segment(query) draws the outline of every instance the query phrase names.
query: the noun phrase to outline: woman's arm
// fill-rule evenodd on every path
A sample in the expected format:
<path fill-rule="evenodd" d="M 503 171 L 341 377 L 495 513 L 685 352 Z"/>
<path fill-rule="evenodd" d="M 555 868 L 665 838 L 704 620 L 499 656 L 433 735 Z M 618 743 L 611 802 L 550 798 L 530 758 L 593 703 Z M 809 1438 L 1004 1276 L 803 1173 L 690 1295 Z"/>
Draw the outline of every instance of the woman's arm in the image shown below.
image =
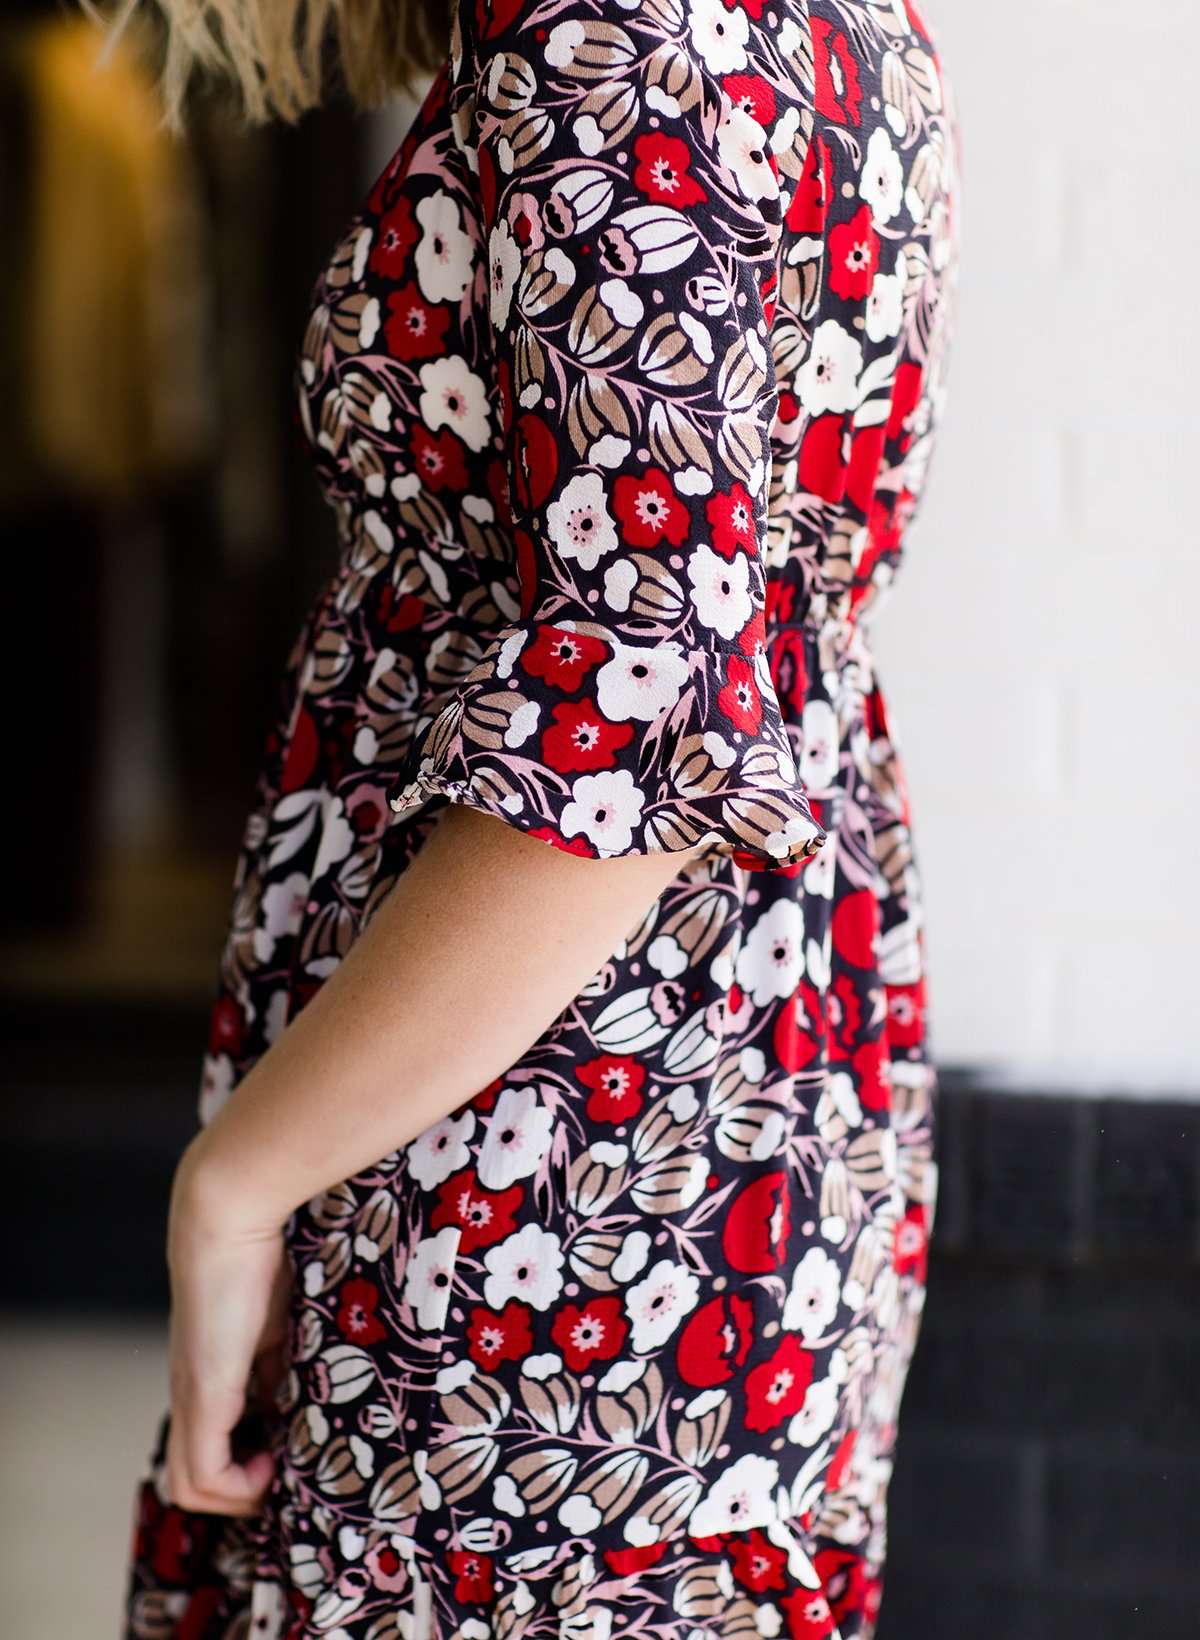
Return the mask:
<path fill-rule="evenodd" d="M 250 1232 L 281 1227 L 292 1209 L 414 1138 L 507 1070 L 558 1016 L 619 945 L 653 901 L 700 849 L 602 860 L 582 858 L 457 804 L 444 811 L 431 834 L 334 972 L 193 1142 L 190 1185 L 194 1199 L 211 1221 Z"/>
<path fill-rule="evenodd" d="M 277 1377 L 285 1316 L 281 1227 L 294 1207 L 376 1162 L 450 1113 L 516 1062 L 601 967 L 653 901 L 701 849 L 599 860 L 581 858 L 463 806 L 450 806 L 337 968 L 191 1142 L 176 1173 L 167 1238 L 172 1284 L 170 1434 L 166 1467 L 172 1502 L 188 1508 L 231 1514 L 252 1513 L 271 1475 L 268 1454 L 241 1466 L 231 1460 L 230 1433 L 242 1414 L 251 1366 L 269 1357 Z"/>

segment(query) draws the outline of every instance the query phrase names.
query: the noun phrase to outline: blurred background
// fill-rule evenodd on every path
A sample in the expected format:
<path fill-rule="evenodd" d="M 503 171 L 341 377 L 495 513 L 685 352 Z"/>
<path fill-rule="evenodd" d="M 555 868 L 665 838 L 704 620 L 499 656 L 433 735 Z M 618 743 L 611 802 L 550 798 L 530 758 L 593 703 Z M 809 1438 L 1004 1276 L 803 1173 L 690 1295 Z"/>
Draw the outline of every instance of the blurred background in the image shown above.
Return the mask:
<path fill-rule="evenodd" d="M 941 1068 L 941 1187 L 925 1320 L 900 1431 L 881 1640 L 1050 1640 L 1050 1635 L 1194 1640 L 1200 1588 L 1200 1093 L 1198 569 L 1196 503 L 1200 155 L 1182 70 L 1200 54 L 1200 13 L 1184 0 L 1152 0 L 1135 15 L 1112 0 L 1013 0 L 1007 9 L 922 0 L 958 93 L 965 143 L 962 297 L 946 421 L 906 563 L 874 640 L 908 774 L 926 896 L 933 1046 Z M 132 51 L 95 73 L 96 33 L 68 7 L 6 0 L 0 43 L 0 535 L 8 617 L 2 660 L 10 768 L 0 985 L 6 1207 L 17 1245 L 1 1263 L 0 1635 L 17 1640 L 92 1640 L 115 1633 L 136 1484 L 166 1392 L 164 1222 L 172 1165 L 194 1130 L 199 1067 L 237 848 L 270 703 L 296 625 L 332 564 L 334 537 L 295 424 L 290 373 L 312 279 L 412 118 L 407 98 L 370 117 L 334 104 L 294 126 L 245 131 L 219 102 L 198 99 L 185 141 L 160 131 L 155 86 Z"/>

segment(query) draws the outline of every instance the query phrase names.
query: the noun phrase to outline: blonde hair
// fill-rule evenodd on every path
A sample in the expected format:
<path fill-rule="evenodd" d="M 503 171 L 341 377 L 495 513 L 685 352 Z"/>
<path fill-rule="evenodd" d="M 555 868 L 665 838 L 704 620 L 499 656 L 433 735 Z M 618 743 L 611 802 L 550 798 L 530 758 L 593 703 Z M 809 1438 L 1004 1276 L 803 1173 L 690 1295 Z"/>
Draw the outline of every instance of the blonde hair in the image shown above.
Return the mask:
<path fill-rule="evenodd" d="M 243 119 L 257 126 L 278 118 L 292 124 L 325 96 L 325 48 L 332 44 L 341 80 L 352 101 L 361 109 L 375 108 L 398 90 L 413 91 L 420 74 L 437 72 L 449 49 L 449 0 L 157 0 L 157 51 L 165 125 L 178 134 L 184 128 L 186 102 L 194 70 L 205 71 L 237 92 Z M 141 0 L 119 0 L 106 7 L 93 0 L 80 0 L 82 8 L 108 35 L 101 61 L 137 15 L 139 28 L 150 23 Z"/>

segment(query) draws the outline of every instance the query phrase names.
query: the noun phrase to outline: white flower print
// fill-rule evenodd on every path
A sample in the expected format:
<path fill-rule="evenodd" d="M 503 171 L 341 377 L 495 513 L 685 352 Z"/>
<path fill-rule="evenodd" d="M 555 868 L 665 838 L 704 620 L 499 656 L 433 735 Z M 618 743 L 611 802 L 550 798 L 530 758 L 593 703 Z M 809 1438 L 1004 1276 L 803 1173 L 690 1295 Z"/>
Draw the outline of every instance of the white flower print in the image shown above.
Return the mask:
<path fill-rule="evenodd" d="M 896 271 L 892 274 L 876 273 L 866 307 L 866 332 L 869 339 L 876 343 L 891 339 L 900 332 L 903 314 L 903 297 L 906 280 L 906 262 L 903 249 L 900 250 Z"/>
<path fill-rule="evenodd" d="M 688 1516 L 687 1531 L 689 1535 L 704 1536 L 763 1523 L 774 1514 L 774 1492 L 780 1470 L 776 1460 L 755 1454 L 746 1454 L 737 1460 L 710 1484 L 705 1495 Z"/>
<path fill-rule="evenodd" d="M 429 303 L 460 301 L 474 273 L 472 238 L 461 228 L 458 204 L 449 193 L 439 190 L 419 201 L 414 214 L 423 231 L 414 252 L 417 281 L 422 294 Z"/>
<path fill-rule="evenodd" d="M 233 1065 L 228 1055 L 205 1053 L 202 1057 L 202 1072 L 198 1111 L 201 1125 L 207 1124 L 225 1104 L 230 1096 L 234 1084 Z"/>
<path fill-rule="evenodd" d="M 489 237 L 488 252 L 491 323 L 498 329 L 504 329 L 508 323 L 512 298 L 522 265 L 521 249 L 514 238 L 507 222 L 502 221 L 493 228 Z"/>
<path fill-rule="evenodd" d="M 812 1447 L 832 1428 L 837 1416 L 839 1401 L 839 1385 L 831 1375 L 810 1383 L 801 1409 L 792 1416 L 787 1427 L 787 1439 L 796 1444 Z"/>
<path fill-rule="evenodd" d="M 473 371 L 462 356 L 453 355 L 423 364 L 419 372 L 420 385 L 419 414 L 426 426 L 435 433 L 441 426 L 449 426 L 474 452 L 483 449 L 490 434 L 486 389 L 482 378 Z"/>
<path fill-rule="evenodd" d="M 477 1169 L 480 1184 L 487 1190 L 505 1190 L 517 1180 L 534 1174 L 550 1146 L 553 1123 L 552 1113 L 540 1102 L 535 1087 L 527 1085 L 519 1088 L 505 1088 L 498 1097 L 494 1109 L 486 1118 L 486 1133 L 480 1146 Z"/>
<path fill-rule="evenodd" d="M 450 1114 L 432 1126 L 407 1145 L 406 1152 L 409 1175 L 424 1189 L 434 1189 L 454 1173 L 468 1165 L 470 1158 L 468 1143 L 475 1129 L 475 1115 L 470 1109 L 457 1118 Z"/>
<path fill-rule="evenodd" d="M 815 699 L 806 702 L 802 715 L 803 745 L 799 773 L 806 786 L 815 791 L 825 789 L 834 783 L 838 770 L 840 750 L 837 718 L 833 707 L 826 701 Z"/>
<path fill-rule="evenodd" d="M 715 631 L 728 640 L 733 639 L 746 625 L 754 612 L 749 587 L 749 557 L 740 551 L 730 561 L 703 543 L 699 543 L 688 560 L 687 572 L 693 588 L 692 600 L 698 618 L 703 625 Z"/>
<path fill-rule="evenodd" d="M 750 31 L 748 15 L 742 7 L 729 8 L 720 0 L 691 0 L 688 10 L 690 35 L 693 43 L 711 72 L 721 75 L 744 68 L 747 62 L 746 48 Z"/>
<path fill-rule="evenodd" d="M 596 677 L 597 701 L 604 716 L 611 721 L 634 719 L 651 723 L 675 705 L 688 676 L 688 662 L 679 650 L 668 644 L 644 648 L 615 643 L 613 656 L 599 670 Z"/>
<path fill-rule="evenodd" d="M 270 884 L 262 894 L 260 928 L 269 937 L 272 948 L 276 939 L 295 933 L 299 928 L 308 896 L 309 878 L 304 873 L 296 872 L 284 879 Z"/>
<path fill-rule="evenodd" d="M 867 147 L 865 163 L 859 189 L 860 195 L 871 208 L 874 221 L 879 226 L 886 226 L 902 207 L 904 188 L 904 168 L 886 129 L 878 125 L 872 132 Z"/>
<path fill-rule="evenodd" d="M 615 769 L 578 777 L 573 783 L 571 799 L 562 810 L 563 835 L 569 838 L 582 834 L 600 851 L 610 854 L 620 853 L 631 846 L 634 827 L 640 820 L 644 797 L 628 769 Z"/>
<path fill-rule="evenodd" d="M 834 318 L 821 321 L 815 330 L 807 357 L 796 378 L 799 395 L 805 410 L 814 416 L 852 410 L 857 406 L 859 377 L 862 369 L 863 355 L 861 343 Z"/>
<path fill-rule="evenodd" d="M 840 1288 L 839 1265 L 820 1246 L 811 1246 L 795 1268 L 782 1317 L 782 1327 L 791 1330 L 799 1330 L 806 1343 L 814 1342 L 825 1332 L 837 1313 Z"/>
<path fill-rule="evenodd" d="M 659 1259 L 642 1280 L 628 1289 L 624 1299 L 631 1323 L 630 1343 L 634 1351 L 643 1352 L 660 1348 L 674 1333 L 685 1315 L 695 1307 L 699 1294 L 699 1282 L 692 1271 L 670 1259 Z"/>
<path fill-rule="evenodd" d="M 448 1226 L 419 1241 L 409 1259 L 405 1273 L 404 1296 L 416 1313 L 417 1323 L 424 1331 L 437 1331 L 443 1326 L 449 1302 L 457 1250 L 461 1239 L 461 1231 L 456 1226 Z"/>
<path fill-rule="evenodd" d="M 589 472 L 575 475 L 563 489 L 561 496 L 546 508 L 547 529 L 556 548 L 565 559 L 577 561 L 582 570 L 593 570 L 602 555 L 612 551 L 618 544 L 616 529 L 608 508 L 604 480 L 600 474 Z"/>
<path fill-rule="evenodd" d="M 773 199 L 779 195 L 779 181 L 768 160 L 768 143 L 766 134 L 759 122 L 743 108 L 727 102 L 717 132 L 718 146 L 722 161 L 732 171 L 743 194 L 750 200 Z"/>
<path fill-rule="evenodd" d="M 628 1283 L 644 1269 L 648 1260 L 652 1240 L 644 1230 L 632 1230 L 625 1237 L 620 1250 L 611 1267 L 611 1272 L 614 1279 L 620 1283 Z"/>
<path fill-rule="evenodd" d="M 688 966 L 688 954 L 673 936 L 664 934 L 657 937 L 647 949 L 647 960 L 652 967 L 665 978 L 674 978 L 685 972 Z"/>
<path fill-rule="evenodd" d="M 773 902 L 768 909 L 752 926 L 737 959 L 736 974 L 739 985 L 750 994 L 755 1006 L 764 1006 L 772 1000 L 792 996 L 804 975 L 804 927 L 802 909 L 793 899 L 781 899 Z"/>
<path fill-rule="evenodd" d="M 484 1283 L 484 1302 L 494 1310 L 501 1310 L 510 1299 L 517 1299 L 537 1310 L 545 1310 L 558 1299 L 563 1284 L 562 1269 L 564 1260 L 560 1237 L 532 1222 L 486 1251 L 482 1260 L 488 1273 Z"/>

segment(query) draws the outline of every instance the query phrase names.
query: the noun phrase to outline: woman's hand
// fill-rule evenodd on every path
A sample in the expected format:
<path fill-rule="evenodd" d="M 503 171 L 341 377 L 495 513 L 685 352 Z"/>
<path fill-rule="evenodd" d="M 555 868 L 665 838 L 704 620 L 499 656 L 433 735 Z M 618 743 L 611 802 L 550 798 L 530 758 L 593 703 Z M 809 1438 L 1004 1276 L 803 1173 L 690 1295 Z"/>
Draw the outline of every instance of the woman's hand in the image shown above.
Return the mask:
<path fill-rule="evenodd" d="M 174 1178 L 168 1222 L 167 1255 L 171 1285 L 169 1360 L 171 1416 L 166 1457 L 166 1479 L 171 1502 L 186 1509 L 228 1515 L 257 1513 L 273 1476 L 274 1462 L 270 1451 L 257 1452 L 243 1464 L 235 1459 L 230 1435 L 247 1410 L 269 1402 L 284 1371 L 291 1270 L 280 1229 L 251 1228 L 205 1168 L 203 1129 L 182 1157 Z"/>

